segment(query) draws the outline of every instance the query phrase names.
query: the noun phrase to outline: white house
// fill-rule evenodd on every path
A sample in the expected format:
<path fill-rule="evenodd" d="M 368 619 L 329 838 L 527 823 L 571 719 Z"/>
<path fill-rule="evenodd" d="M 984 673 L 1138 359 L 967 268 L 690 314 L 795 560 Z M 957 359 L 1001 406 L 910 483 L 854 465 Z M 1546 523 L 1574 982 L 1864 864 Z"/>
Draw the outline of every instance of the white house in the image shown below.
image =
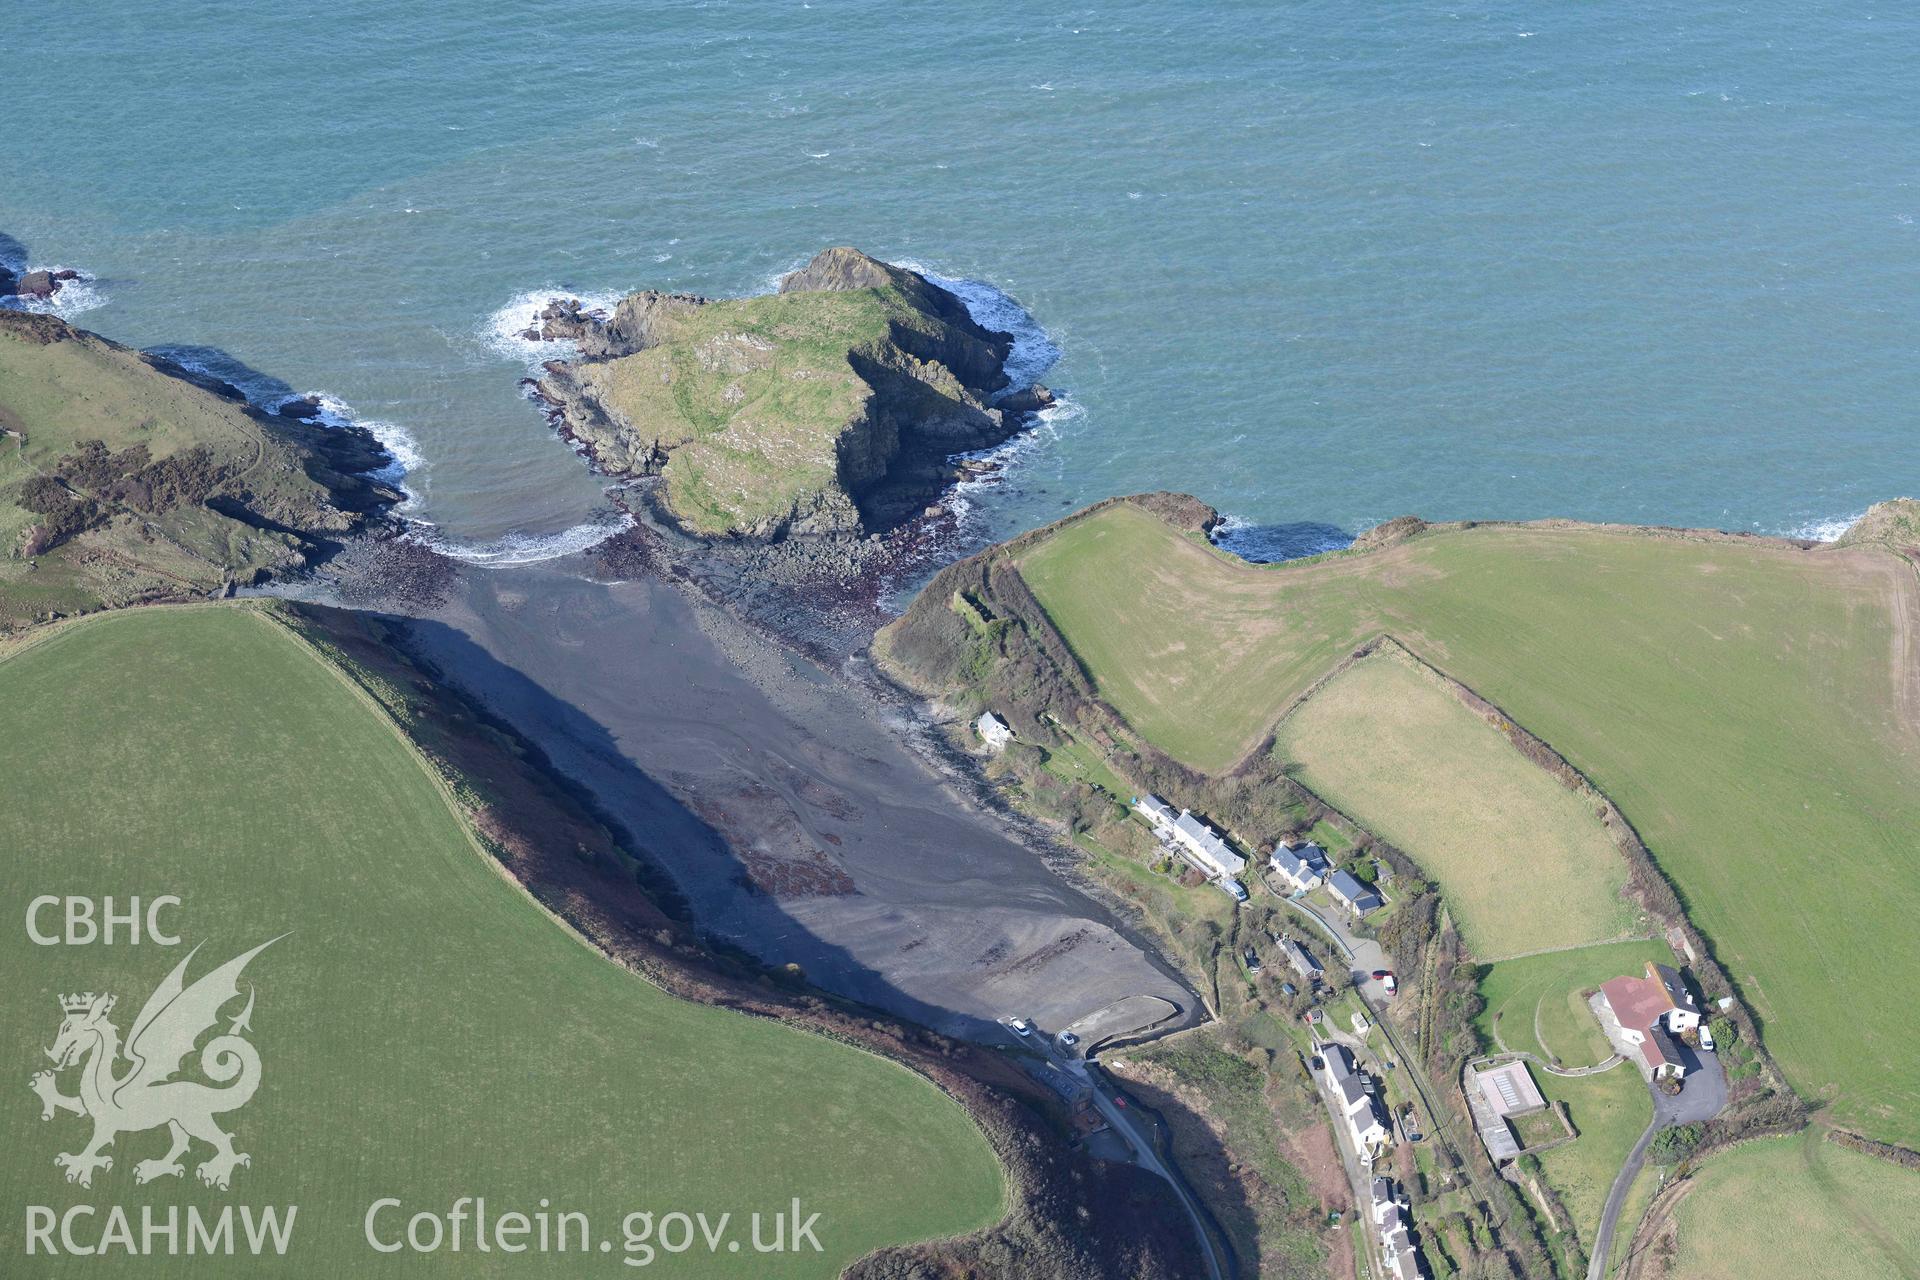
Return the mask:
<path fill-rule="evenodd" d="M 1323 848 L 1310 842 L 1292 845 L 1283 842 L 1275 847 L 1268 858 L 1268 864 L 1274 874 L 1295 891 L 1309 890 L 1324 878 L 1331 866 Z"/>
<path fill-rule="evenodd" d="M 1340 1112 L 1353 1148 L 1363 1164 L 1368 1164 L 1391 1143 L 1391 1134 L 1379 1103 L 1370 1089 L 1368 1080 L 1357 1067 L 1349 1050 L 1336 1042 L 1320 1045 L 1323 1076 Z"/>
<path fill-rule="evenodd" d="M 1383 1262 L 1388 1275 L 1396 1280 L 1424 1280 L 1425 1274 L 1410 1238 L 1411 1223 L 1405 1203 L 1393 1195 L 1389 1180 L 1383 1176 L 1372 1179 L 1370 1214 L 1380 1241 Z"/>
<path fill-rule="evenodd" d="M 1642 977 L 1618 977 L 1603 983 L 1594 1005 L 1604 1031 L 1625 1056 L 1638 1058 L 1643 1072 L 1655 1078 L 1684 1076 L 1687 1060 L 1674 1037 L 1699 1027 L 1701 1019 L 1698 1004 L 1675 969 L 1648 960 Z"/>
<path fill-rule="evenodd" d="M 1183 809 L 1171 827 L 1174 847 L 1191 863 L 1211 878 L 1228 878 L 1240 876 L 1245 867 L 1245 859 L 1231 849 L 1220 835 L 1188 810 Z"/>
<path fill-rule="evenodd" d="M 1171 805 L 1156 795 L 1148 794 L 1134 799 L 1133 808 L 1149 821 L 1157 833 L 1168 839 L 1172 839 L 1172 831 L 1178 815 Z"/>
<path fill-rule="evenodd" d="M 1014 732 L 1005 721 L 992 711 L 987 711 L 982 714 L 976 722 L 976 728 L 980 736 L 990 749 L 998 751 L 1014 740 Z"/>

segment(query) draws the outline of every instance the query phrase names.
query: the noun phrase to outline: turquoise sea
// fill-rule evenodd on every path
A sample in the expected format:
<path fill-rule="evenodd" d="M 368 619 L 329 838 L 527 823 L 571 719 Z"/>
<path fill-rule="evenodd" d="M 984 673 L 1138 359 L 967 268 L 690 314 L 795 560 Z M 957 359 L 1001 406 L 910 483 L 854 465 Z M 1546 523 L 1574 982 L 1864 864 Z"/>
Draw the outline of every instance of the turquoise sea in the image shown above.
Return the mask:
<path fill-rule="evenodd" d="M 0 255 L 94 274 L 63 306 L 78 322 L 135 345 L 189 347 L 207 364 L 256 370 L 255 390 L 323 390 L 403 446 L 416 514 L 483 559 L 533 557 L 586 538 L 601 491 L 514 388 L 538 350 L 505 336 L 530 299 L 554 288 L 601 296 L 646 286 L 720 293 L 757 290 L 820 247 L 843 242 L 1012 294 L 1059 351 L 1044 379 L 1068 396 L 999 482 L 968 494 L 980 531 L 1004 534 L 1115 491 L 1189 489 L 1254 527 L 1239 545 L 1271 552 L 1308 548 L 1405 511 L 1439 518 L 1569 516 L 1819 535 L 1879 498 L 1920 491 L 1920 143 L 1920 15 L 1910 6 L 1748 3 L 1551 5 L 1125 2 L 1072 8 L 1012 3 L 365 3 L 261 5 L 149 2 L 10 6 L 0 126 Z"/>

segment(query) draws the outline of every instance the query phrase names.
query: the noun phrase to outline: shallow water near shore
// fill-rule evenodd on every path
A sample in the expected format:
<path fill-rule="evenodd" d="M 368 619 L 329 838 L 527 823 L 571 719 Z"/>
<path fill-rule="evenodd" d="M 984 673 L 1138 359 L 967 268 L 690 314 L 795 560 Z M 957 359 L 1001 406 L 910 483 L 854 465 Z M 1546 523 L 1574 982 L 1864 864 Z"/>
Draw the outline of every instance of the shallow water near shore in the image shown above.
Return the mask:
<path fill-rule="evenodd" d="M 1299 554 L 1404 511 L 1435 518 L 1567 516 L 1826 536 L 1873 500 L 1920 489 L 1911 425 L 1920 397 L 1920 200 L 1910 178 L 1920 17 L 1820 5 L 1601 5 L 1584 8 L 1120 5 L 1057 16 L 999 3 L 955 13 L 870 4 L 578 5 L 540 11 L 434 2 L 253 12 L 239 33 L 227 13 L 165 1 L 117 14 L 35 5 L 10 15 L 9 42 L 63 87 L 8 95 L 0 133 L 0 257 L 93 272 L 60 306 L 121 342 L 210 347 L 294 391 L 321 391 L 407 452 L 411 514 L 484 563 L 510 563 L 577 546 L 608 518 L 598 485 L 514 388 L 537 351 L 512 341 L 513 305 L 561 288 L 597 300 L 637 287 L 745 293 L 831 242 L 1000 287 L 1031 311 L 1060 355 L 1045 377 L 1070 400 L 963 498 L 980 534 L 1006 535 L 1112 493 L 1167 486 L 1199 493 L 1239 520 L 1249 555 Z"/>

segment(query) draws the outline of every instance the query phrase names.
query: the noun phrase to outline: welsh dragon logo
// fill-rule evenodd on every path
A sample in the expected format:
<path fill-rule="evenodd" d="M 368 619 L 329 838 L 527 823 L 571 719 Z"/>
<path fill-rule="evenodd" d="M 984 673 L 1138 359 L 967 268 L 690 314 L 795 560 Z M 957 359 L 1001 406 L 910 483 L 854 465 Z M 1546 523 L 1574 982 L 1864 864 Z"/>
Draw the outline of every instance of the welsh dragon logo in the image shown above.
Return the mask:
<path fill-rule="evenodd" d="M 119 1135 L 167 1126 L 172 1144 L 164 1155 L 135 1164 L 136 1183 L 184 1174 L 181 1160 L 196 1139 L 213 1147 L 213 1156 L 197 1166 L 198 1179 L 210 1186 L 228 1190 L 235 1167 L 252 1163 L 213 1118 L 246 1105 L 262 1079 L 259 1053 L 243 1034 L 249 1030 L 255 995 L 249 987 L 245 1007 L 199 1051 L 200 1072 L 215 1084 L 175 1078 L 203 1034 L 219 1022 L 221 1009 L 239 996 L 239 978 L 246 965 L 277 938 L 249 950 L 187 985 L 184 978 L 198 945 L 172 971 L 146 1001 L 123 1043 L 111 1017 L 117 998 L 110 993 L 65 995 L 59 999 L 64 1016 L 54 1045 L 45 1051 L 55 1066 L 34 1075 L 29 1083 L 43 1104 L 43 1121 L 61 1111 L 92 1118 L 93 1138 L 79 1151 L 54 1157 L 69 1182 L 88 1187 L 96 1170 L 112 1170 L 113 1158 L 105 1152 Z M 77 1066 L 80 1072 L 76 1097 L 60 1093 L 57 1074 Z"/>

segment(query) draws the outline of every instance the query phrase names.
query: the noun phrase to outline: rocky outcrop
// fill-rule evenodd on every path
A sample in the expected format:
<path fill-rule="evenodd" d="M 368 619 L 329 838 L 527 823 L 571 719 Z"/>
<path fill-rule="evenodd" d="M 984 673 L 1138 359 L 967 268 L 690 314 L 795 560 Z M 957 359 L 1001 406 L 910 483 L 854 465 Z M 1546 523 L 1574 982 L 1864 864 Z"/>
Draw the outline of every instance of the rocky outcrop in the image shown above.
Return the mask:
<path fill-rule="evenodd" d="M 0 292 L 11 292 L 20 297 L 38 300 L 52 299 L 66 282 L 79 278 L 80 272 L 69 267 L 55 270 L 41 269 L 26 272 L 12 281 L 10 290 L 0 288 Z"/>
<path fill-rule="evenodd" d="M 1054 399 L 1044 386 L 1009 390 L 1004 368 L 1012 339 L 975 322 L 960 299 L 920 275 L 847 248 L 834 248 L 782 279 L 776 294 L 721 300 L 651 291 L 634 293 L 605 316 L 559 299 L 542 310 L 528 336 L 575 342 L 578 358 L 548 364 L 531 389 L 549 408 L 553 422 L 606 475 L 627 479 L 661 475 L 667 509 L 687 530 L 709 536 L 770 540 L 793 536 L 856 536 L 886 531 L 919 514 L 960 472 L 953 455 L 991 447 L 1021 429 Z"/>
<path fill-rule="evenodd" d="M 256 410 L 229 385 L 157 355 L 134 351 L 47 314 L 0 309 L 0 418 L 8 445 L 31 463 L 27 480 L 0 488 L 0 513 L 21 531 L 17 544 L 0 550 L 31 558 L 41 589 L 60 588 L 67 600 L 104 605 L 218 589 L 304 568 L 362 530 L 404 496 L 370 474 L 393 460 L 369 433 Z M 0 631 L 27 617 L 0 586 Z M 72 400 L 87 404 L 82 416 L 58 411 Z"/>
<path fill-rule="evenodd" d="M 1877 543 L 1900 549 L 1920 547 L 1920 501 L 1910 498 L 1896 498 L 1874 504 L 1837 539 L 1837 545 L 1847 546 Z"/>

